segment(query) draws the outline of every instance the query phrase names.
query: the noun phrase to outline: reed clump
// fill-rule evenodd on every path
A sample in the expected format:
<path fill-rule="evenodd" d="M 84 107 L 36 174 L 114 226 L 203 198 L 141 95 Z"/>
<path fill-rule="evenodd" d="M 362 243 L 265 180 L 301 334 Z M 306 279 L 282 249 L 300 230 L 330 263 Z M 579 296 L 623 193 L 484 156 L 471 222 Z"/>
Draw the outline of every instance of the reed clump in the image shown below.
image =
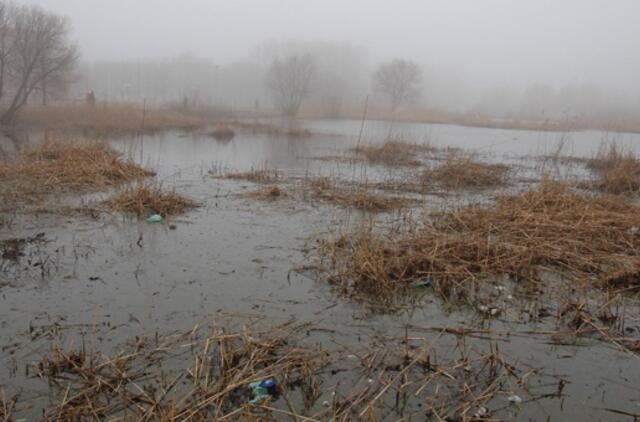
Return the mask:
<path fill-rule="evenodd" d="M 443 163 L 432 169 L 425 170 L 422 174 L 422 183 L 425 185 L 435 184 L 447 189 L 481 189 L 492 188 L 502 186 L 506 183 L 509 169 L 506 165 L 485 163 L 475 160 L 472 156 L 458 152 L 449 154 Z"/>
<path fill-rule="evenodd" d="M 406 206 L 411 202 L 406 198 L 395 196 L 381 195 L 365 186 L 356 185 L 347 187 L 340 187 L 332 180 L 325 177 L 309 180 L 307 183 L 308 192 L 312 198 L 334 204 L 349 208 L 353 208 L 365 211 L 376 212 L 383 212 L 395 210 Z"/>
<path fill-rule="evenodd" d="M 272 169 L 265 164 L 264 166 L 256 168 L 251 168 L 250 170 L 243 172 L 230 172 L 218 177 L 231 180 L 244 180 L 256 183 L 276 183 L 281 177 L 277 169 Z"/>
<path fill-rule="evenodd" d="M 390 292 L 399 291 L 413 283 L 425 280 L 444 296 L 496 277 L 507 276 L 513 280 L 534 282 L 544 286 L 550 279 L 549 274 L 555 274 L 576 282 L 604 285 L 612 274 L 637 272 L 640 267 L 640 209 L 632 204 L 611 196 L 599 197 L 576 192 L 569 185 L 544 180 L 539 187 L 516 196 L 499 195 L 494 204 L 487 206 L 467 206 L 436 214 L 432 213 L 420 228 L 412 229 L 401 235 L 395 234 L 384 236 L 366 228 L 339 242 L 327 242 L 320 250 L 322 256 L 329 258 L 334 270 L 329 279 L 353 292 L 364 291 L 387 297 Z"/>
<path fill-rule="evenodd" d="M 235 137 L 235 133 L 228 125 L 224 124 L 219 124 L 210 132 L 210 136 L 219 141 L 230 141 Z"/>
<path fill-rule="evenodd" d="M 640 191 L 640 162 L 633 153 L 632 151 L 627 150 L 612 141 L 611 143 L 603 143 L 600 147 L 596 156 L 587 163 L 587 167 L 598 173 L 598 177 L 594 183 L 596 188 L 607 193 L 618 194 L 625 194 L 634 193 Z"/>
<path fill-rule="evenodd" d="M 120 185 L 133 180 L 154 175 L 153 171 L 142 168 L 131 160 L 125 158 L 106 143 L 82 140 L 72 141 L 63 141 L 52 139 L 39 146 L 28 148 L 21 152 L 14 163 L 0 165 L 1 196 L 5 198 L 13 196 L 14 200 L 22 200 L 53 193 L 64 193 L 103 189 Z"/>
<path fill-rule="evenodd" d="M 109 209 L 113 211 L 134 214 L 140 217 L 154 214 L 158 214 L 164 217 L 181 214 L 191 209 L 198 207 L 199 203 L 176 192 L 163 190 L 160 185 L 148 183 L 143 183 L 128 187 L 109 198 L 104 204 Z"/>
<path fill-rule="evenodd" d="M 254 199 L 265 200 L 274 200 L 282 198 L 288 196 L 286 192 L 282 190 L 279 186 L 275 185 L 271 186 L 268 186 L 258 190 L 249 192 L 245 194 L 246 197 Z"/>
<path fill-rule="evenodd" d="M 417 153 L 432 152 L 436 149 L 432 146 L 415 144 L 397 140 L 389 139 L 380 145 L 363 145 L 355 147 L 352 151 L 357 155 L 362 156 L 368 163 L 390 166 L 418 166 L 422 164 L 416 157 Z"/>

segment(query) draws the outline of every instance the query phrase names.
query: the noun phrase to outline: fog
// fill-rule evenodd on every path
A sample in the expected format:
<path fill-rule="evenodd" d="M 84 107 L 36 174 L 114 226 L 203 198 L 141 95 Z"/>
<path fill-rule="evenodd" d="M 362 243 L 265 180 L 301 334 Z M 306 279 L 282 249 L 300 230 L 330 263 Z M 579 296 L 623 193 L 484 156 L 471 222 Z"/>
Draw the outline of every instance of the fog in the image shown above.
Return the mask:
<path fill-rule="evenodd" d="M 419 64 L 423 71 L 420 105 L 458 111 L 482 111 L 499 114 L 545 111 L 550 114 L 617 110 L 640 111 L 640 46 L 640 2 L 633 0 L 521 0 L 360 1 L 312 0 L 215 0 L 30 0 L 21 2 L 35 4 L 68 17 L 83 58 L 78 90 L 93 89 L 104 98 L 174 100 L 187 96 L 239 106 L 268 101 L 261 74 L 272 59 L 287 50 L 304 50 L 317 58 L 320 69 L 314 92 L 325 97 L 349 96 L 350 101 L 361 103 L 370 92 L 370 74 L 381 61 L 404 57 Z"/>

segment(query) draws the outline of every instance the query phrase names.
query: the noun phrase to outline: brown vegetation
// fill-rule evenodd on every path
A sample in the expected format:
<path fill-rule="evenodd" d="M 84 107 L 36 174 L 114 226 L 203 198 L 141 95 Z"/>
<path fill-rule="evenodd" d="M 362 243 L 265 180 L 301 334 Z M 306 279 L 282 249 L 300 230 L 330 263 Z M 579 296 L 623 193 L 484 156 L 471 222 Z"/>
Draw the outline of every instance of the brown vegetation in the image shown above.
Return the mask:
<path fill-rule="evenodd" d="M 430 216 L 422 228 L 411 230 L 404 235 L 380 236 L 367 229 L 348 238 L 326 244 L 322 251 L 334 264 L 336 272 L 331 276 L 331 280 L 356 291 L 376 292 L 387 298 L 389 292 L 400 291 L 414 281 L 427 280 L 445 297 L 453 293 L 462 293 L 476 282 L 498 276 L 508 276 L 516 280 L 547 283 L 552 272 L 575 281 L 600 284 L 614 273 L 637 271 L 640 266 L 640 236 L 636 235 L 640 224 L 640 209 L 615 197 L 598 197 L 577 193 L 566 185 L 545 180 L 538 188 L 516 196 L 499 196 L 495 204 L 488 206 L 469 206 Z"/>
<path fill-rule="evenodd" d="M 36 196 L 54 193 L 102 189 L 115 186 L 139 178 L 154 175 L 152 171 L 142 168 L 130 160 L 125 159 L 107 144 L 100 142 L 50 140 L 39 146 L 25 149 L 20 155 L 15 163 L 0 165 L 0 196 L 6 200 L 11 197 L 15 200 L 24 200 Z"/>
<path fill-rule="evenodd" d="M 89 136 L 112 136 L 125 135 L 173 129 L 191 130 L 206 124 L 206 120 L 190 116 L 165 108 L 144 107 L 136 104 L 125 104 L 111 103 L 93 106 L 84 104 L 52 105 L 44 107 L 34 106 L 25 107 L 18 115 L 17 122 L 18 126 L 57 130 L 76 131 Z"/>
<path fill-rule="evenodd" d="M 599 176 L 595 184 L 597 188 L 605 192 L 616 194 L 634 193 L 640 191 L 640 162 L 631 151 L 626 151 L 620 146 L 613 142 L 607 144 L 603 142 L 596 156 L 588 162 L 588 167 L 597 172 Z"/>
<path fill-rule="evenodd" d="M 213 131 L 210 132 L 210 136 L 214 138 L 219 141 L 229 141 L 235 137 L 235 133 L 228 125 L 224 124 L 218 124 Z"/>
<path fill-rule="evenodd" d="M 256 183 L 271 183 L 275 182 L 279 180 L 280 176 L 277 170 L 269 168 L 266 164 L 260 168 L 252 168 L 251 170 L 244 172 L 233 172 L 227 173 L 219 177 L 226 179 L 235 180 L 244 180 Z"/>
<path fill-rule="evenodd" d="M 365 186 L 338 187 L 333 180 L 324 177 L 322 178 L 314 179 L 307 182 L 307 186 L 310 190 L 310 194 L 312 198 L 332 203 L 349 208 L 354 208 L 366 211 L 377 212 L 389 211 L 401 208 L 409 204 L 409 200 L 405 198 L 394 196 L 386 196 L 377 194 Z"/>
<path fill-rule="evenodd" d="M 433 328 L 439 335 L 424 336 L 419 333 L 431 328 L 414 327 L 403 336 L 379 336 L 364 345 L 335 346 L 326 350 L 303 339 L 316 326 L 290 321 L 276 327 L 262 327 L 249 320 L 239 328 L 232 325 L 233 321 L 220 321 L 196 326 L 191 330 L 167 336 L 137 337 L 119 348 L 117 354 L 109 356 L 84 347 L 75 349 L 54 344 L 48 354 L 33 368 L 39 378 L 48 383 L 51 390 L 43 418 L 57 420 L 112 419 L 127 415 L 127 420 L 151 420 L 162 421 L 259 420 L 338 421 L 424 418 L 425 414 L 453 420 L 503 420 L 509 413 L 507 397 L 517 394 L 528 400 L 561 395 L 563 382 L 517 362 L 513 362 L 493 345 L 485 350 L 472 349 L 464 340 L 465 330 Z M 280 390 L 257 400 L 249 384 L 273 377 L 280 382 Z M 462 341 L 455 341 L 443 352 L 438 341 L 446 336 L 462 337 Z"/>
<path fill-rule="evenodd" d="M 249 383 L 275 377 L 286 385 L 297 386 L 310 401 L 318 396 L 316 374 L 324 365 L 325 353 L 317 347 L 296 346 L 293 336 L 300 325 L 287 323 L 264 332 L 246 327 L 236 330 L 228 327 L 207 329 L 198 326 L 184 333 L 159 338 L 137 337 L 114 357 L 96 351 L 66 350 L 59 346 L 53 346 L 51 353 L 40 362 L 37 368 L 39 377 L 58 387 L 56 398 L 45 412 L 45 418 L 58 420 L 111 419 L 127 414 L 127 420 L 189 421 L 208 421 L 251 416 L 252 412 L 260 412 L 264 418 L 273 412 L 285 415 L 293 410 L 272 408 L 270 401 L 249 404 L 252 395 Z M 176 370 L 173 360 L 176 356 L 186 354 L 183 367 Z"/>
<path fill-rule="evenodd" d="M 283 190 L 276 185 L 268 186 L 264 188 L 255 191 L 249 192 L 244 196 L 255 199 L 268 200 L 273 200 L 285 197 L 288 195 Z"/>
<path fill-rule="evenodd" d="M 431 152 L 435 150 L 434 146 L 426 145 L 421 145 L 408 143 L 401 141 L 388 139 L 381 145 L 365 145 L 359 146 L 353 149 L 354 153 L 363 157 L 370 163 L 391 166 L 417 166 L 422 165 L 420 161 L 416 159 L 416 154 L 422 152 Z"/>
<path fill-rule="evenodd" d="M 640 133 L 640 119 L 635 115 L 606 115 L 608 114 L 575 116 L 570 119 L 562 118 L 540 118 L 540 116 L 515 115 L 498 118 L 485 113 L 462 113 L 452 112 L 430 108 L 406 108 L 395 113 L 394 121 L 439 124 L 448 124 L 473 127 L 522 130 L 563 132 L 589 129 L 615 132 Z M 358 120 L 362 119 L 363 113 L 363 104 L 338 106 L 308 102 L 301 109 L 298 116 L 307 119 L 328 118 Z M 366 116 L 368 120 L 390 120 L 389 108 L 369 103 Z"/>
<path fill-rule="evenodd" d="M 450 189 L 483 188 L 490 188 L 505 185 L 508 167 L 501 164 L 492 164 L 480 162 L 475 160 L 470 156 L 458 152 L 456 153 L 451 153 L 443 163 L 432 169 L 425 170 L 422 175 L 422 181 L 424 185 L 436 184 L 445 188 Z"/>
<path fill-rule="evenodd" d="M 166 192 L 159 186 L 146 183 L 128 187 L 110 198 L 104 203 L 108 208 L 114 211 L 134 214 L 138 216 L 147 216 L 153 214 L 158 214 L 164 217 L 174 215 L 181 214 L 188 210 L 199 206 L 198 203 L 175 192 Z"/>

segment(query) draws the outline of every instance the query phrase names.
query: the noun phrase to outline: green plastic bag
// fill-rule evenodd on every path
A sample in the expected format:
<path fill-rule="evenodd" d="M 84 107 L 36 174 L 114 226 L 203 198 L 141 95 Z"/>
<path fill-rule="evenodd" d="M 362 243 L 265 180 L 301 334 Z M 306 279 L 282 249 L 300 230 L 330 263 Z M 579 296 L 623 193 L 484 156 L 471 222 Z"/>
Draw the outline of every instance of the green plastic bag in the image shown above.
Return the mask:
<path fill-rule="evenodd" d="M 161 215 L 157 214 L 153 214 L 146 218 L 146 221 L 150 223 L 158 223 L 163 221 L 163 219 Z"/>

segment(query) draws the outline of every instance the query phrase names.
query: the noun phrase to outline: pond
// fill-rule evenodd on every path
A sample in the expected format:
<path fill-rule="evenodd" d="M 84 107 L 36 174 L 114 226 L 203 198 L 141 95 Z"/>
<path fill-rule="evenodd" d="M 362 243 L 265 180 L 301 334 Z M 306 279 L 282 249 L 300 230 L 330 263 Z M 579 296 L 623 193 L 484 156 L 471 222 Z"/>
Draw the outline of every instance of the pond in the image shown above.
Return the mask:
<path fill-rule="evenodd" d="M 397 218 L 401 211 L 377 216 L 324 203 L 286 198 L 276 201 L 257 201 L 242 194 L 257 188 L 252 182 L 220 178 L 225 172 L 269 167 L 281 172 L 285 186 L 295 186 L 310 177 L 331 176 L 348 182 L 385 180 L 418 171 L 411 168 L 394 169 L 348 160 L 349 150 L 359 144 L 382 143 L 389 133 L 408 142 L 460 148 L 479 154 L 482 158 L 522 168 L 522 179 L 546 171 L 535 157 L 554 154 L 562 144 L 562 155 L 586 158 L 595 155 L 603 140 L 613 140 L 637 151 L 640 135 L 608 134 L 592 131 L 565 133 L 506 130 L 439 125 L 374 122 L 344 121 L 308 121 L 301 123 L 314 134 L 302 139 L 239 131 L 231 141 L 219 142 L 203 134 L 174 132 L 111 141 L 112 146 L 155 172 L 160 183 L 200 202 L 203 206 L 160 225 L 116 214 L 106 214 L 96 219 L 40 213 L 11 215 L 9 227 L 0 228 L 0 238 L 21 238 L 43 233 L 47 241 L 28 245 L 18 262 L 2 262 L 0 277 L 10 284 L 0 288 L 0 381 L 6 396 L 22 390 L 21 398 L 35 404 L 23 408 L 17 417 L 39 418 L 48 398 L 48 386 L 24 370 L 47 353 L 53 331 L 66 345 L 91 340 L 99 349 L 112 350 L 131 337 L 184 330 L 220 312 L 255 315 L 264 321 L 277 323 L 293 319 L 312 323 L 321 328 L 308 339 L 329 349 L 339 343 L 366 349 L 368 342 L 381 336 L 403 338 L 411 324 L 413 335 L 425 337 L 442 356 L 454 356 L 458 338 L 439 331 L 439 327 L 463 326 L 486 331 L 486 335 L 465 338 L 466 346 L 486 350 L 497 347 L 511 362 L 540 371 L 540 379 L 533 382 L 535 400 L 514 405 L 506 393 L 487 404 L 503 419 L 532 420 L 608 420 L 624 418 L 604 409 L 621 409 L 640 414 L 637 381 L 640 377 L 638 356 L 609 343 L 587 338 L 568 344 L 555 344 L 545 333 L 556 329 L 555 321 L 530 321 L 518 312 L 507 312 L 497 318 L 482 319 L 472 310 L 447 304 L 425 290 L 419 293 L 418 305 L 394 312 L 380 312 L 366 304 L 340 294 L 321 277 L 293 270 L 308 264 L 316 241 L 364 220 Z M 326 374 L 317 407 L 330 397 L 334 385 L 343 375 Z M 107 192 L 69 198 L 78 203 L 106 198 Z M 561 166 L 565 174 L 583 174 L 583 167 Z M 436 204 L 444 199 L 424 194 L 419 201 Z M 563 380 L 562 395 L 552 396 L 559 379 Z M 637 320 L 628 319 L 629 328 L 637 331 Z M 389 413 L 384 416 L 391 421 L 400 416 Z M 505 391 L 519 389 L 517 385 L 504 387 Z"/>

